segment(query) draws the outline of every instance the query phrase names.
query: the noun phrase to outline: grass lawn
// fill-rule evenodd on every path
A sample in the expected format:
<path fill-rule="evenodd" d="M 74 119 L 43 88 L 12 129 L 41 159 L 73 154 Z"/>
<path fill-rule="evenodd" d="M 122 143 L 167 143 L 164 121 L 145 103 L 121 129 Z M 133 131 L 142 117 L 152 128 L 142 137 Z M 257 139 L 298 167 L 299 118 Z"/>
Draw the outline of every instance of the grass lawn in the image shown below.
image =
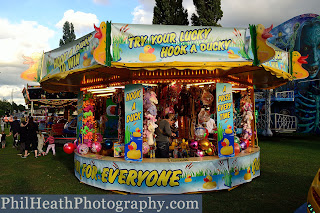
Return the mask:
<path fill-rule="evenodd" d="M 301 205 L 306 202 L 308 190 L 315 175 L 320 166 L 320 137 L 314 136 L 292 135 L 290 136 L 277 136 L 270 138 L 260 138 L 259 145 L 261 149 L 261 176 L 255 179 L 250 183 L 244 184 L 230 191 L 225 190 L 207 193 L 203 193 L 203 212 L 293 212 Z M 7 147 L 0 150 L 0 194 L 107 194 L 112 192 L 103 190 L 80 183 L 74 176 L 73 155 L 68 155 L 64 153 L 61 145 L 56 147 L 57 155 L 52 157 L 52 151 L 45 157 L 34 158 L 34 154 L 32 152 L 26 160 L 17 155 L 17 150 L 12 148 L 12 135 L 7 139 Z"/>

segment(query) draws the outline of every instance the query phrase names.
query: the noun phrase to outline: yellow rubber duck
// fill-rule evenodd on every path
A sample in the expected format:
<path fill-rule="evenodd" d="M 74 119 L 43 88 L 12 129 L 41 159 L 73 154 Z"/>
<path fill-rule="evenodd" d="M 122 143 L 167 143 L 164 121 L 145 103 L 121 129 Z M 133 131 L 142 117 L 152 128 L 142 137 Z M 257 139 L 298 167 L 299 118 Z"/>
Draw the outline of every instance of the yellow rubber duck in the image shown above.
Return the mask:
<path fill-rule="evenodd" d="M 130 151 L 128 151 L 127 156 L 128 158 L 133 159 L 139 159 L 141 158 L 141 154 L 140 150 L 136 150 L 137 148 L 137 144 L 135 142 L 131 142 L 130 146 L 129 144 L 128 147 Z"/>
<path fill-rule="evenodd" d="M 136 127 L 135 132 L 134 131 L 132 135 L 134 136 L 132 137 L 141 137 L 141 132 L 139 131 L 141 131 L 138 127 L 137 129 Z"/>
<path fill-rule="evenodd" d="M 273 26 L 272 24 L 269 28 L 265 28 L 262 24 L 258 24 L 256 27 L 257 39 L 257 50 L 258 58 L 260 62 L 260 64 L 270 60 L 274 57 L 275 53 L 275 50 L 266 43 L 268 38 L 272 37 L 272 34 L 268 33 L 272 30 Z"/>
<path fill-rule="evenodd" d="M 191 182 L 192 180 L 191 176 L 187 176 L 189 177 L 185 178 L 185 182 Z"/>
<path fill-rule="evenodd" d="M 154 61 L 156 60 L 156 56 L 152 53 L 156 50 L 149 45 L 146 45 L 144 48 L 144 53 L 140 53 L 139 58 L 140 61 L 144 61 L 148 62 L 150 61 Z"/>
<path fill-rule="evenodd" d="M 222 147 L 220 153 L 223 155 L 231 155 L 233 152 L 233 147 L 229 145 L 229 141 L 226 137 L 223 142 L 220 144 L 224 147 Z"/>
<path fill-rule="evenodd" d="M 228 134 L 232 134 L 233 133 L 232 128 L 229 124 L 227 127 L 227 129 L 225 129 L 225 133 Z"/>
<path fill-rule="evenodd" d="M 88 58 L 88 56 L 86 52 L 83 57 L 84 61 L 83 62 L 83 66 L 85 67 L 90 66 L 91 62 L 91 58 Z"/>
<path fill-rule="evenodd" d="M 171 150 L 175 150 L 173 149 L 178 145 L 177 142 L 173 141 L 172 140 L 171 146 L 169 146 L 170 151 Z"/>
<path fill-rule="evenodd" d="M 297 51 L 293 51 L 292 54 L 292 66 L 293 64 L 292 72 L 293 74 L 291 75 L 295 78 L 293 79 L 300 79 L 307 78 L 309 76 L 309 72 L 304 69 L 301 65 L 301 64 L 305 64 L 309 63 L 304 59 L 307 59 L 308 58 L 308 54 L 307 56 L 301 56 L 301 54 Z"/>
<path fill-rule="evenodd" d="M 235 166 L 234 174 L 235 176 L 239 175 L 239 172 L 237 168 Z"/>
<path fill-rule="evenodd" d="M 212 180 L 213 180 L 211 176 L 207 175 L 209 176 L 206 176 L 206 178 L 204 178 L 205 183 L 203 184 L 203 188 L 206 189 L 212 189 L 216 187 L 217 185 L 215 181 L 212 182 Z"/>
<path fill-rule="evenodd" d="M 228 57 L 232 59 L 236 59 L 241 57 L 240 56 L 236 54 L 235 54 L 233 50 L 230 50 L 226 53 L 228 53 Z"/>
<path fill-rule="evenodd" d="M 251 171 L 249 167 L 247 170 L 247 172 L 244 176 L 244 180 L 250 180 L 251 178 Z"/>
<path fill-rule="evenodd" d="M 94 27 L 97 32 L 94 36 L 94 37 L 99 39 L 99 44 L 95 49 L 93 53 L 93 56 L 96 61 L 101 64 L 105 64 L 106 56 L 106 24 L 105 22 L 101 22 L 99 28 L 94 25 Z"/>

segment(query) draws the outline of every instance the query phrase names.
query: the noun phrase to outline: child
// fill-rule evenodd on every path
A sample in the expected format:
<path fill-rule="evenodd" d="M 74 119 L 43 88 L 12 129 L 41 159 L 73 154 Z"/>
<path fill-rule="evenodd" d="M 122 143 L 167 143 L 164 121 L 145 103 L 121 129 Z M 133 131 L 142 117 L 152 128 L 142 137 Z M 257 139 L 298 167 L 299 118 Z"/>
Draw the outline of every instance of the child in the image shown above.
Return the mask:
<path fill-rule="evenodd" d="M 2 149 L 4 149 L 6 144 L 6 134 L 4 130 L 3 130 L 1 135 L 1 139 Z M 11 134 L 11 132 L 10 132 L 8 136 L 12 135 Z"/>
<path fill-rule="evenodd" d="M 37 145 L 38 151 L 38 156 L 45 155 L 45 152 L 43 151 L 44 137 L 44 136 L 40 130 L 37 135 L 38 141 L 38 147 Z"/>
<path fill-rule="evenodd" d="M 53 154 L 55 157 L 55 150 L 54 137 L 52 135 L 52 131 L 51 133 L 50 131 L 49 136 L 45 142 L 45 143 L 47 142 L 49 143 L 45 154 L 46 156 L 51 148 L 52 148 Z"/>

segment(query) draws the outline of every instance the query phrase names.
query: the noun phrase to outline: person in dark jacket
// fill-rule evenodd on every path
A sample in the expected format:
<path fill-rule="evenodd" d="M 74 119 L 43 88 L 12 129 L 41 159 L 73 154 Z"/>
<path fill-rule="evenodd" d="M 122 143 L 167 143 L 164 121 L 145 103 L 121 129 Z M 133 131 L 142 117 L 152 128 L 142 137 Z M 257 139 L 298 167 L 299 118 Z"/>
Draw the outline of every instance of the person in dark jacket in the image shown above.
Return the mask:
<path fill-rule="evenodd" d="M 158 126 L 155 131 L 156 137 L 157 146 L 156 153 L 156 157 L 159 158 L 169 158 L 169 147 L 170 143 L 169 141 L 169 137 L 174 136 L 175 136 L 175 133 L 172 133 L 171 128 L 171 126 L 174 122 L 174 114 L 169 113 L 169 114 L 166 115 L 164 119 L 163 119 L 158 122 Z"/>
<path fill-rule="evenodd" d="M 37 134 L 38 130 L 38 125 L 33 121 L 33 117 L 29 117 L 27 124 L 27 128 L 28 136 L 26 143 L 25 155 L 21 157 L 26 158 L 28 155 L 28 150 L 34 150 L 35 156 L 36 159 L 38 156 L 37 146 L 38 142 Z"/>
<path fill-rule="evenodd" d="M 11 124 L 10 132 L 11 130 L 13 137 L 13 148 L 17 147 L 18 145 L 18 134 L 20 126 L 20 122 L 18 121 L 16 116 L 14 116 L 13 121 Z"/>
<path fill-rule="evenodd" d="M 18 134 L 20 134 L 20 143 L 19 150 L 21 155 L 25 154 L 24 153 L 28 136 L 27 123 L 24 118 L 23 118 L 20 124 L 19 130 Z"/>

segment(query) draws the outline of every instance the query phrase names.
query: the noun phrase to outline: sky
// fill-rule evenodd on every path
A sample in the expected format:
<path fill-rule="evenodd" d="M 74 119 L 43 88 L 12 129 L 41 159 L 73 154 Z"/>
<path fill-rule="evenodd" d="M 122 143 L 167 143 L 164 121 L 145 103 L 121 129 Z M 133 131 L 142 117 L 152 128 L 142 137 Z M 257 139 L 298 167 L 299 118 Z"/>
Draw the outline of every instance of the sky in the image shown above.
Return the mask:
<path fill-rule="evenodd" d="M 34 0 L 14 0 L 12 1 L 1 1 L 0 16 L 0 98 L 11 102 L 11 96 L 13 96 L 13 101 L 18 104 L 25 104 L 22 93 L 23 88 L 28 85 L 37 85 L 37 83 L 24 80 L 20 78 L 20 74 L 24 71 L 28 69 L 28 65 L 23 63 L 24 61 L 23 56 L 30 56 L 36 52 L 45 52 L 59 47 L 59 41 L 62 36 L 62 27 L 65 21 L 73 22 L 77 39 L 93 31 L 94 31 L 93 24 L 99 25 L 100 21 L 111 21 L 117 23 L 152 24 L 153 10 L 155 4 L 155 0 L 59 0 L 52 1 Z M 223 12 L 223 16 L 219 23 L 224 27 L 247 27 L 251 24 L 262 24 L 269 27 L 272 23 L 274 27 L 298 15 L 308 13 L 320 14 L 320 0 L 225 0 L 221 0 L 221 7 Z M 192 0 L 183 0 L 183 7 L 188 10 L 189 18 L 195 11 Z"/>

